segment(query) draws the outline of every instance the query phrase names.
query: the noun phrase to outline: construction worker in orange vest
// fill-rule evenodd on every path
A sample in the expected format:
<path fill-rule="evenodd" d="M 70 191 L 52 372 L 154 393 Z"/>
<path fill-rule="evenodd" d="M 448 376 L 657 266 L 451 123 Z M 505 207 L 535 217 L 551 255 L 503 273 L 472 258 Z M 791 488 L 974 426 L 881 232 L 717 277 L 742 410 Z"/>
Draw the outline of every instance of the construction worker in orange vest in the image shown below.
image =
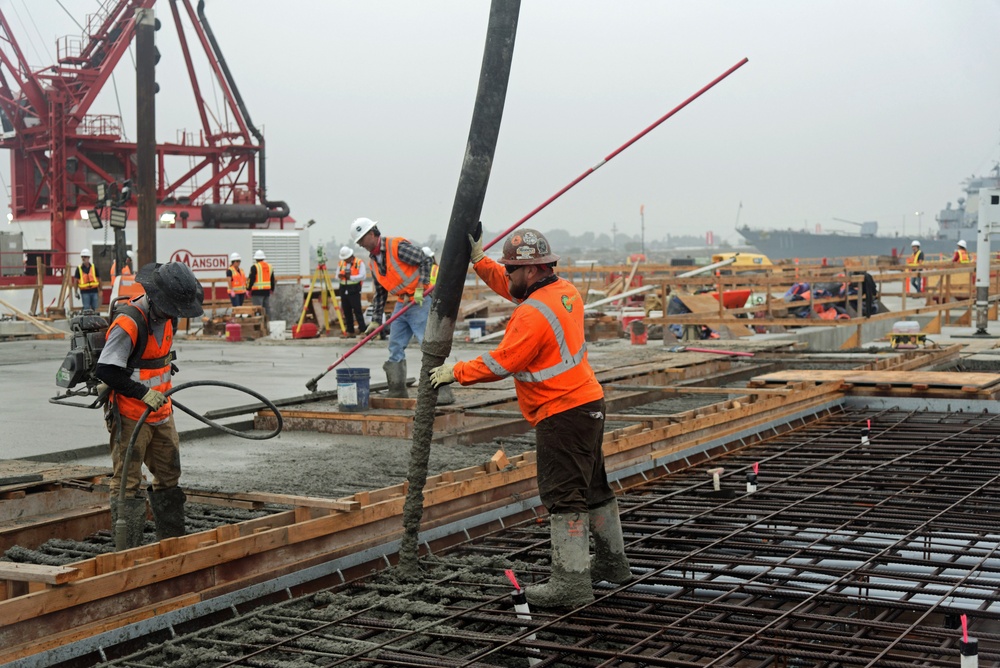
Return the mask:
<path fill-rule="evenodd" d="M 389 359 L 383 364 L 388 386 L 387 396 L 393 398 L 408 398 L 406 383 L 406 366 L 405 349 L 413 337 L 422 344 L 431 302 L 424 300 L 424 293 L 430 286 L 431 260 L 417 247 L 402 237 L 382 237 L 375 221 L 368 218 L 359 218 L 352 221 L 349 231 L 352 241 L 369 252 L 371 273 L 375 284 L 375 293 L 372 302 L 372 319 L 364 334 L 371 334 L 382 322 L 385 305 L 390 295 L 397 299 L 393 316 L 408 306 L 406 311 L 392 322 L 389 337 Z M 439 403 L 445 402 L 439 394 Z"/>
<path fill-rule="evenodd" d="M 574 607 L 594 601 L 591 581 L 626 582 L 632 577 L 625 551 L 616 498 L 607 480 L 602 449 L 605 415 L 604 392 L 587 360 L 584 330 L 584 302 L 574 285 L 553 272 L 558 259 L 539 230 L 523 229 L 507 238 L 499 263 L 485 256 L 482 247 L 482 226 L 470 237 L 472 262 L 478 276 L 496 293 L 516 304 L 499 347 L 471 361 L 439 366 L 430 371 L 432 386 L 440 387 L 453 382 L 468 385 L 513 377 L 520 410 L 536 431 L 538 484 L 541 501 L 549 511 L 552 552 L 552 575 L 547 584 L 526 588 L 527 601 L 539 607 Z M 596 556 L 591 564 L 589 553 L 589 535 L 593 533 Z"/>
<path fill-rule="evenodd" d="M 81 299 L 83 309 L 88 309 L 96 312 L 99 307 L 101 281 L 96 267 L 91 261 L 91 252 L 89 248 L 85 248 L 80 251 L 81 263 L 74 273 L 73 277 L 78 298 Z"/>
<path fill-rule="evenodd" d="M 145 288 L 145 293 L 120 307 L 106 334 L 106 340 L 94 374 L 111 389 L 106 410 L 106 421 L 110 430 L 113 473 L 110 483 L 112 526 L 121 518 L 125 521 L 127 546 L 132 547 L 142 544 L 146 513 L 146 500 L 140 489 L 142 464 L 146 465 L 153 477 L 149 498 L 158 539 L 183 535 L 185 531 L 184 506 L 186 496 L 178 485 L 180 476 L 179 438 L 175 426 L 171 400 L 164 394 L 172 388 L 171 378 L 176 369 L 172 347 L 174 330 L 179 317 L 199 317 L 203 312 L 204 291 L 190 268 L 182 262 L 150 264 L 142 268 L 135 279 Z M 128 472 L 124 471 L 124 458 L 127 446 L 136 428 L 138 430 Z M 118 507 L 119 492 L 124 484 L 126 497 L 124 507 Z M 140 427 L 139 420 L 147 409 L 151 411 Z"/>
<path fill-rule="evenodd" d="M 959 240 L 956 245 L 956 249 L 953 255 L 952 261 L 963 264 L 971 262 L 970 256 L 967 250 L 967 245 L 965 240 Z"/>
<path fill-rule="evenodd" d="M 267 261 L 263 250 L 257 250 L 254 254 L 254 264 L 251 268 L 248 277 L 247 284 L 250 291 L 252 304 L 263 307 L 269 319 L 270 318 L 269 299 L 276 286 L 276 279 L 272 267 Z"/>
<path fill-rule="evenodd" d="M 233 307 L 242 306 L 244 302 L 247 288 L 247 277 L 240 266 L 241 262 L 241 256 L 236 252 L 230 253 L 230 266 L 226 272 L 228 284 L 228 293 Z"/>
<path fill-rule="evenodd" d="M 125 264 L 121 272 L 121 276 L 129 276 L 134 274 L 133 266 L 134 258 L 134 253 L 129 249 L 126 253 L 126 259 Z M 112 282 L 118 276 L 117 267 L 117 260 L 114 260 L 111 265 L 110 274 Z"/>
<path fill-rule="evenodd" d="M 439 270 L 439 266 L 434 255 L 433 251 L 430 247 L 426 246 L 421 248 L 421 250 L 425 255 L 431 259 L 432 265 L 429 282 L 430 286 L 435 286 Z"/>
<path fill-rule="evenodd" d="M 358 325 L 357 332 L 359 335 L 365 331 L 366 327 L 361 300 L 362 285 L 366 277 L 366 267 L 364 262 L 355 256 L 353 250 L 347 246 L 342 246 L 339 252 L 339 260 L 337 272 L 339 283 L 338 293 L 341 299 L 347 337 L 352 337 L 356 335 L 355 328 L 355 321 Z"/>
<path fill-rule="evenodd" d="M 129 250 L 126 253 L 126 260 L 120 275 L 120 279 L 116 296 L 133 298 L 142 294 L 144 291 L 141 285 L 136 281 L 133 268 L 134 256 L 133 251 Z M 117 260 L 113 261 L 110 269 L 112 285 L 118 277 L 117 268 Z"/>

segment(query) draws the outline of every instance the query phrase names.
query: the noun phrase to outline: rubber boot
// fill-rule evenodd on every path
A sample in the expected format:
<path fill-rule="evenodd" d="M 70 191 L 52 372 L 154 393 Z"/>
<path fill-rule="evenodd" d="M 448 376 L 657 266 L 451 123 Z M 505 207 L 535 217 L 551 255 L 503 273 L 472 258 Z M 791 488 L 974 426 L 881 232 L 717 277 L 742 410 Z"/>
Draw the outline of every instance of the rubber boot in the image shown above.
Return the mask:
<path fill-rule="evenodd" d="M 124 504 L 125 540 L 124 550 L 142 545 L 146 519 L 146 498 L 125 498 Z M 119 517 L 119 501 L 116 496 L 110 503 L 111 513 L 112 539 L 116 541 L 116 528 Z"/>
<path fill-rule="evenodd" d="M 455 403 L 455 398 L 452 389 L 450 385 L 443 385 L 438 388 L 438 391 L 436 405 L 449 405 Z"/>
<path fill-rule="evenodd" d="M 534 606 L 544 608 L 574 608 L 594 601 L 590 574 L 589 539 L 589 513 L 550 514 L 550 532 L 552 549 L 551 568 L 552 572 L 549 581 L 541 585 L 527 587 L 525 592 L 528 602 Z"/>
<path fill-rule="evenodd" d="M 408 393 L 406 385 L 406 359 L 396 362 L 386 362 L 382 365 L 386 375 L 388 387 L 387 397 L 392 398 L 408 398 Z"/>
<path fill-rule="evenodd" d="M 617 499 L 613 498 L 601 505 L 590 509 L 590 529 L 594 539 L 595 555 L 591 565 L 591 578 L 593 582 L 607 581 L 616 584 L 624 584 L 630 581 L 632 577 L 625 551 Z"/>
<path fill-rule="evenodd" d="M 186 500 L 186 496 L 181 488 L 177 486 L 161 490 L 150 490 L 150 504 L 152 509 L 156 530 L 156 536 L 158 540 L 185 535 L 185 525 L 184 504 Z"/>

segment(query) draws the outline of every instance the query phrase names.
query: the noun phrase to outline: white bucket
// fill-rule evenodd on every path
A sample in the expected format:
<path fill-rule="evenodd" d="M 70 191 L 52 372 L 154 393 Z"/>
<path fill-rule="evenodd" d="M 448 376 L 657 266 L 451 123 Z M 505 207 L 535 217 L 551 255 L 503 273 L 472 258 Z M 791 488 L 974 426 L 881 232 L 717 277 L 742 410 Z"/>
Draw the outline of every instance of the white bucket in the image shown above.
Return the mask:
<path fill-rule="evenodd" d="M 286 321 L 280 320 L 268 322 L 269 336 L 270 339 L 278 340 L 282 340 L 286 339 Z"/>

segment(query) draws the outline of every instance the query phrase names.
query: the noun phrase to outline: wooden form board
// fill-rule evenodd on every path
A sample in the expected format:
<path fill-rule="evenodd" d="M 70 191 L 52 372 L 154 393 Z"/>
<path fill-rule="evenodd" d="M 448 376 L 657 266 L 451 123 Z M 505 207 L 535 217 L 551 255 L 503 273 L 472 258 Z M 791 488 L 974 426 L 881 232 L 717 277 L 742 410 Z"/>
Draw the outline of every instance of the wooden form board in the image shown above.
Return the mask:
<path fill-rule="evenodd" d="M 68 480 L 94 480 L 111 474 L 111 467 L 93 467 L 21 460 L 0 459 L 0 494 L 20 490 L 49 485 Z"/>
<path fill-rule="evenodd" d="M 879 370 L 875 371 L 841 370 L 788 370 L 755 377 L 750 382 L 764 384 L 782 384 L 806 381 L 829 382 L 840 382 L 853 385 L 930 387 L 959 389 L 972 388 L 978 391 L 1000 384 L 1000 375 L 987 373 L 904 371 Z"/>

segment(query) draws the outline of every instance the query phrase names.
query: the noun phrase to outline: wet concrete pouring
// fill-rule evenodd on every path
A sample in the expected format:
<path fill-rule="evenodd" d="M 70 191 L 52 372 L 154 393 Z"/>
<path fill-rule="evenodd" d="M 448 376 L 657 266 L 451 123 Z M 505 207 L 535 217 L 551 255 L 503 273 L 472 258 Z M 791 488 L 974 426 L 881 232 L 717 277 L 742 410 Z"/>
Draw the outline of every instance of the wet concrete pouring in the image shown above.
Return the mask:
<path fill-rule="evenodd" d="M 542 613 L 530 622 L 517 619 L 509 603 L 509 587 L 502 573 L 511 568 L 528 581 L 547 575 L 546 525 L 519 526 L 515 541 L 522 549 L 511 549 L 505 537 L 502 550 L 474 547 L 423 558 L 424 578 L 418 583 L 398 583 L 390 571 L 274 605 L 266 605 L 246 614 L 237 610 L 217 624 L 198 619 L 187 629 L 171 628 L 170 635 L 193 631 L 182 639 L 166 641 L 161 633 L 145 639 L 154 647 L 112 665 L 145 666 L 203 666 L 250 665 L 285 666 L 354 665 L 529 665 L 548 644 L 563 645 L 582 634 L 593 634 L 594 619 L 584 628 L 560 619 L 557 632 L 544 626 L 560 617 Z M 183 442 L 184 487 L 231 492 L 252 491 L 336 498 L 405 481 L 409 458 L 410 440 L 287 432 L 271 443 L 247 445 L 220 436 Z M 500 448 L 509 456 L 535 449 L 532 431 L 469 446 L 432 446 L 428 470 L 431 474 L 483 463 Z M 14 548 L 5 555 L 9 560 L 56 564 L 86 558 L 111 549 L 110 536 L 102 532 L 82 542 L 53 540 L 39 549 Z M 189 533 L 220 523 L 238 522 L 272 510 L 250 511 L 189 504 L 187 520 Z M 619 412 L 671 415 L 719 402 L 725 395 L 678 395 Z M 597 367 L 662 358 L 663 351 L 616 346 L 612 354 L 594 355 Z M 587 658 L 566 657 L 550 665 L 596 665 L 603 651 L 600 639 L 588 641 Z M 531 640 L 511 647 L 496 638 L 525 637 L 524 628 L 541 627 Z M 858 365 L 858 359 L 816 362 L 816 369 Z M 661 660 L 652 660 L 649 665 L 695 665 Z M 94 665 L 96 655 L 78 661 L 75 665 Z M 631 423 L 608 422 L 608 432 Z M 79 459 L 79 463 L 102 463 L 101 457 Z M 799 356 L 796 368 L 807 368 L 811 363 Z M 302 644 L 289 643 L 289 638 L 303 638 Z M 977 370 L 984 370 L 990 362 L 979 362 Z M 622 509 L 631 505 L 627 494 Z"/>

